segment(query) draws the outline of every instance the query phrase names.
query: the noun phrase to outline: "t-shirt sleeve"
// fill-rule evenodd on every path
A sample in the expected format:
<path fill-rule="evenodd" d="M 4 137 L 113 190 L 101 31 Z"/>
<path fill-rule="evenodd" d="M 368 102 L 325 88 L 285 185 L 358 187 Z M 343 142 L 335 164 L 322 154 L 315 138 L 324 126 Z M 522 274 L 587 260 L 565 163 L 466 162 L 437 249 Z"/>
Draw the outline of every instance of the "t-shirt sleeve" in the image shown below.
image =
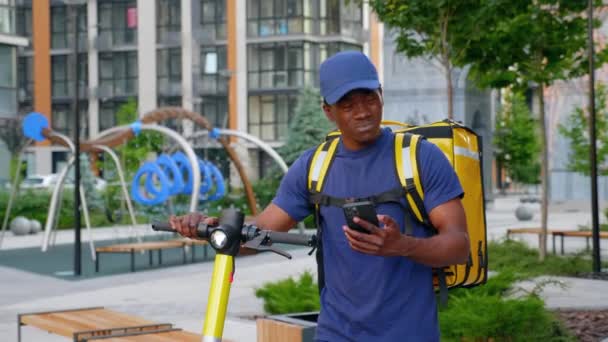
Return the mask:
<path fill-rule="evenodd" d="M 310 150 L 303 153 L 292 165 L 282 180 L 272 203 L 284 210 L 290 217 L 296 221 L 301 221 L 312 213 L 309 201 L 309 193 L 307 187 L 308 162 L 311 157 L 314 150 Z"/>
<path fill-rule="evenodd" d="M 425 140 L 421 140 L 419 152 L 419 161 L 421 164 L 421 177 L 424 194 L 424 205 L 428 214 L 436 207 L 448 201 L 458 197 L 462 198 L 464 194 L 461 184 L 455 171 L 442 151 L 434 144 Z"/>

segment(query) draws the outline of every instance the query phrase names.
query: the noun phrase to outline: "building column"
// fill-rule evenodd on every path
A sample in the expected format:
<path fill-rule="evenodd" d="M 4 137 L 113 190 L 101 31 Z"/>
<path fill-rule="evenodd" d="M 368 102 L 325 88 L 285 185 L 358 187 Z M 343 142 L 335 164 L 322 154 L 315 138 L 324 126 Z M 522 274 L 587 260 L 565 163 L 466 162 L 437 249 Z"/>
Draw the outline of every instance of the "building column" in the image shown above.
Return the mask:
<path fill-rule="evenodd" d="M 50 31 L 50 4 L 49 0 L 40 0 L 38 1 L 32 1 L 32 25 L 33 57 L 33 72 L 35 81 L 33 87 L 33 105 L 34 111 L 38 112 L 47 117 L 50 126 L 52 122 L 51 81 Z M 35 156 L 36 173 L 46 174 L 51 172 L 51 161 L 50 141 L 46 140 L 41 142 L 36 143 Z"/>
<path fill-rule="evenodd" d="M 144 0 L 137 0 L 137 21 L 138 43 L 138 105 L 139 115 L 142 116 L 146 113 L 157 108 L 156 49 L 156 1 Z"/>
<path fill-rule="evenodd" d="M 369 16 L 369 30 L 370 34 L 369 55 L 368 55 L 376 67 L 378 72 L 379 79 L 381 84 L 383 83 L 384 75 L 383 69 L 384 65 L 383 60 L 383 40 L 384 32 L 383 25 L 378 19 L 376 14 L 371 12 L 368 8 Z"/>
<path fill-rule="evenodd" d="M 235 70 L 232 70 L 232 77 L 236 77 L 236 118 L 237 122 L 235 126 L 238 131 L 248 132 L 248 107 L 247 52 L 247 27 L 246 4 L 246 0 L 236 0 L 236 49 L 237 53 Z"/>
<path fill-rule="evenodd" d="M 92 138 L 96 136 L 99 132 L 99 103 L 96 91 L 99 85 L 99 69 L 98 64 L 99 62 L 96 41 L 98 35 L 97 14 L 97 0 L 87 0 L 87 11 L 88 53 L 88 79 L 89 99 L 88 104 L 89 136 Z"/>
<path fill-rule="evenodd" d="M 226 0 L 226 18 L 227 40 L 227 67 L 230 74 L 228 94 L 228 128 L 234 130 L 238 130 L 237 101 L 238 98 L 237 93 L 237 58 L 238 54 L 243 52 L 238 51 L 237 42 L 237 14 L 238 16 L 237 4 L 238 0 Z"/>
<path fill-rule="evenodd" d="M 181 48 L 182 68 L 182 107 L 187 110 L 194 111 L 194 83 L 193 69 L 194 47 L 198 51 L 198 44 L 194 37 L 193 22 L 193 7 L 197 4 L 193 4 L 193 0 L 181 0 L 181 38 L 182 44 Z M 193 123 L 188 120 L 183 120 L 183 131 L 185 136 L 192 135 L 194 128 Z"/>

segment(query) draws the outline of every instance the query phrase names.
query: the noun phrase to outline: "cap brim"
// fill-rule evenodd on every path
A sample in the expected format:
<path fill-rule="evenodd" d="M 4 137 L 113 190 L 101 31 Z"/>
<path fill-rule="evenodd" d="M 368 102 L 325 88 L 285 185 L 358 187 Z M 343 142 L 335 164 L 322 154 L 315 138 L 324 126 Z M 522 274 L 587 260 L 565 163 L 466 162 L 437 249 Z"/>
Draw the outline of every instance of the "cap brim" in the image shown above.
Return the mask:
<path fill-rule="evenodd" d="M 331 105 L 335 104 L 337 102 L 345 95 L 349 92 L 356 89 L 367 89 L 374 90 L 379 88 L 380 84 L 378 80 L 361 80 L 345 84 L 331 92 L 328 96 L 325 97 L 326 102 Z"/>

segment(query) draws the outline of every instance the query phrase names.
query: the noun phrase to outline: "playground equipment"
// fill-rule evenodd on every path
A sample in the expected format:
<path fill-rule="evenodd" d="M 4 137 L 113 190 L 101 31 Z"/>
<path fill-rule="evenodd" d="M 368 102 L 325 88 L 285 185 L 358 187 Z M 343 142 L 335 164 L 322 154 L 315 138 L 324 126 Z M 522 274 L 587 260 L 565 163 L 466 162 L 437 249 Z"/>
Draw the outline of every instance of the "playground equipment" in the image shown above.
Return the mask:
<path fill-rule="evenodd" d="M 162 154 L 158 157 L 156 161 L 149 161 L 141 165 L 132 182 L 131 193 L 136 202 L 145 205 L 157 205 L 164 202 L 171 196 L 181 194 L 191 195 L 193 190 L 193 176 L 195 172 L 189 160 L 183 153 L 178 151 L 172 155 Z M 211 201 L 220 199 L 225 193 L 225 188 L 223 176 L 217 167 L 211 163 L 197 158 L 197 163 L 201 173 L 201 185 L 198 187 L 200 196 L 205 200 Z M 146 193 L 153 196 L 147 196 L 141 192 L 140 182 L 145 177 L 145 187 Z M 154 180 L 158 181 L 155 186 Z"/>
<path fill-rule="evenodd" d="M 291 255 L 280 249 L 273 247 L 273 243 L 281 243 L 305 246 L 316 248 L 317 243 L 316 235 L 297 234 L 277 232 L 264 230 L 252 225 L 244 225 L 244 214 L 234 209 L 226 209 L 222 214 L 218 226 L 209 226 L 201 223 L 197 229 L 198 238 L 208 239 L 209 243 L 216 251 L 214 267 L 207 303 L 207 308 L 204 322 L 203 335 L 203 341 L 221 341 L 227 310 L 229 295 L 235 269 L 234 258 L 238 253 L 243 242 L 245 247 L 261 252 L 274 252 L 291 260 Z M 158 231 L 165 231 L 174 232 L 168 223 L 154 223 L 151 228 Z"/>
<path fill-rule="evenodd" d="M 186 119 L 192 121 L 199 127 L 210 131 L 214 130 L 207 120 L 199 114 L 175 107 L 161 108 L 146 114 L 140 120 L 130 125 L 111 128 L 98 134 L 94 139 L 80 142 L 80 151 L 84 153 L 94 153 L 103 152 L 108 153 L 115 164 L 120 177 L 122 171 L 115 155 L 110 152 L 112 148 L 122 144 L 135 136 L 142 130 L 149 130 L 156 131 L 169 136 L 178 143 L 185 153 L 192 170 L 192 188 L 200 188 L 200 166 L 194 153 L 185 140 L 176 132 L 165 127 L 156 125 L 157 122 L 170 119 Z M 50 129 L 46 117 L 38 113 L 32 113 L 29 117 L 28 124 L 24 126 L 24 132 L 28 137 L 38 141 L 48 139 L 53 143 L 67 147 L 74 152 L 70 139 Z M 68 161 L 67 166 L 61 171 L 59 179 L 54 190 L 45 229 L 45 235 L 42 248 L 44 252 L 48 248 L 49 235 L 52 228 L 56 223 L 57 204 L 60 200 L 61 190 L 69 169 L 74 161 L 73 155 Z M 231 148 L 227 139 L 221 138 L 217 139 L 227 152 L 239 175 L 244 186 L 248 205 L 252 214 L 257 215 L 257 208 L 251 185 L 241 164 L 235 152 Z M 126 188 L 123 174 L 121 181 L 125 198 L 133 224 L 136 225 L 135 217 Z M 199 191 L 191 191 L 190 210 L 195 211 L 198 200 Z M 215 195 L 219 196 L 221 187 L 216 186 Z M 85 209 L 85 223 L 87 219 L 88 213 Z M 92 255 L 94 249 L 91 245 Z M 84 192 L 80 192 L 83 197 Z"/>

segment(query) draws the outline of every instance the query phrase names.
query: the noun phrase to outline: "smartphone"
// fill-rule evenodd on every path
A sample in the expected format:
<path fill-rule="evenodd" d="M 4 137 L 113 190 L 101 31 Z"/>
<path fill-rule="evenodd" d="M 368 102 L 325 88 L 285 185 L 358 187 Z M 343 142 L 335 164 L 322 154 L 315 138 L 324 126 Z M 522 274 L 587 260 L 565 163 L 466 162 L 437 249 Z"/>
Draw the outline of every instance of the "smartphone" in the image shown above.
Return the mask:
<path fill-rule="evenodd" d="M 369 201 L 362 201 L 358 202 L 348 203 L 343 205 L 343 209 L 346 220 L 348 227 L 354 230 L 364 233 L 370 233 L 369 231 L 354 222 L 353 220 L 355 216 L 361 219 L 371 223 L 379 227 L 379 222 L 377 218 L 377 214 L 373 203 Z"/>

